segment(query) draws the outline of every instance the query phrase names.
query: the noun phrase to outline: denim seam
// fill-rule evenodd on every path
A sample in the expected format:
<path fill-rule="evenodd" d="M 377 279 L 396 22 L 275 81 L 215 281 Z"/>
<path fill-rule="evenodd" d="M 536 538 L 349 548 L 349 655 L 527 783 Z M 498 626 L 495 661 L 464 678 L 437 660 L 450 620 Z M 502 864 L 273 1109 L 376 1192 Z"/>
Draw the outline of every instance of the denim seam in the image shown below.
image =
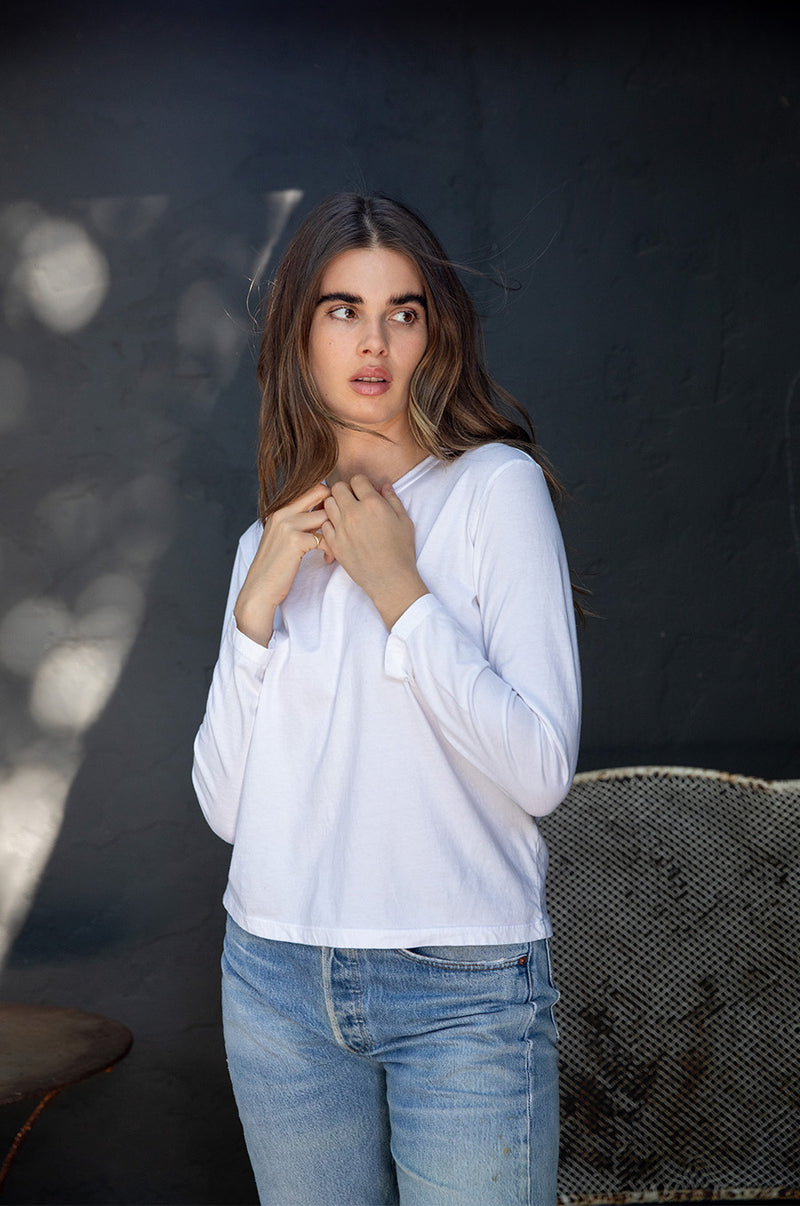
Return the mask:
<path fill-rule="evenodd" d="M 374 1041 L 366 1028 L 362 1005 L 362 986 L 357 951 L 352 951 L 355 956 L 357 985 L 353 995 L 354 1018 L 362 1038 L 363 1047 L 355 1047 L 348 1043 L 343 1034 L 337 1020 L 331 973 L 334 949 L 329 947 L 320 947 L 321 955 L 323 988 L 326 1010 L 336 1044 L 351 1053 L 365 1056 L 374 1045 Z"/>
<path fill-rule="evenodd" d="M 519 965 L 520 955 L 497 961 L 452 961 L 430 956 L 420 955 L 408 948 L 395 948 L 397 954 L 408 961 L 419 964 L 459 971 L 468 970 L 493 972 L 513 968 Z"/>
<path fill-rule="evenodd" d="M 526 1061 L 526 1130 L 525 1140 L 526 1146 L 526 1206 L 531 1206 L 532 1200 L 532 1154 L 531 1149 L 533 1122 L 533 1116 L 532 1053 L 532 1042 L 530 1032 L 535 1022 L 537 1010 L 534 999 L 533 969 L 533 946 L 531 943 L 526 967 L 528 990 L 528 1004 L 530 1015 L 525 1031 Z"/>
<path fill-rule="evenodd" d="M 336 1044 L 345 1049 L 350 1050 L 341 1032 L 336 1018 L 331 979 L 331 968 L 333 953 L 332 948 L 322 946 L 320 950 L 323 990 L 326 1010 Z"/>
<path fill-rule="evenodd" d="M 363 1008 L 363 985 L 361 977 L 361 971 L 357 948 L 353 952 L 357 985 L 354 998 L 355 1013 L 364 1046 L 360 1052 L 355 1048 L 349 1048 L 360 1054 L 364 1054 L 374 1047 L 374 1041 L 367 1028 Z"/>
<path fill-rule="evenodd" d="M 554 1028 L 556 1038 L 556 1042 L 560 1042 L 560 1036 L 555 1012 L 555 1008 L 561 995 L 555 983 L 553 974 L 551 953 L 550 948 L 550 940 L 546 938 L 545 943 L 549 985 L 556 995 L 556 1000 L 553 1001 L 549 1008 L 551 1021 Z"/>

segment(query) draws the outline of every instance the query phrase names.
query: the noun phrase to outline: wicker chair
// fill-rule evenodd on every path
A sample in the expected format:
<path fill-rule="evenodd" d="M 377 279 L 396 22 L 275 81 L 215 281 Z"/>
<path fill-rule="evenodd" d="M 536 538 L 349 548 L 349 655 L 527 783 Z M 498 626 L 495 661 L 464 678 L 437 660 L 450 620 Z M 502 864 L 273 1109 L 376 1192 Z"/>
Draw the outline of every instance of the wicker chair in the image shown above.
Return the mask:
<path fill-rule="evenodd" d="M 565 802 L 540 824 L 550 850 L 549 903 L 556 935 L 553 946 L 556 977 L 563 995 L 559 1010 L 562 1068 L 562 1152 L 559 1202 L 577 1204 L 800 1199 L 800 896 L 797 873 L 800 838 L 800 781 L 770 782 L 712 771 L 675 767 L 636 767 L 579 774 Z"/>

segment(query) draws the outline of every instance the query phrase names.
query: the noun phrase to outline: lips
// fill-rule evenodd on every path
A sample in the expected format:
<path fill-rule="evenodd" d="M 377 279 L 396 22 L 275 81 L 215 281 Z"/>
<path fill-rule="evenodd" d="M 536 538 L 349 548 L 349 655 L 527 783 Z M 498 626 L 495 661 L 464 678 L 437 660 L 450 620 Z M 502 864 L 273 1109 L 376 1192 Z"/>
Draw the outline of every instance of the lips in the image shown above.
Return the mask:
<path fill-rule="evenodd" d="M 363 396 L 375 396 L 385 393 L 390 387 L 392 383 L 392 377 L 388 370 L 375 366 L 366 366 L 350 377 L 349 382 L 352 389 L 357 393 Z"/>

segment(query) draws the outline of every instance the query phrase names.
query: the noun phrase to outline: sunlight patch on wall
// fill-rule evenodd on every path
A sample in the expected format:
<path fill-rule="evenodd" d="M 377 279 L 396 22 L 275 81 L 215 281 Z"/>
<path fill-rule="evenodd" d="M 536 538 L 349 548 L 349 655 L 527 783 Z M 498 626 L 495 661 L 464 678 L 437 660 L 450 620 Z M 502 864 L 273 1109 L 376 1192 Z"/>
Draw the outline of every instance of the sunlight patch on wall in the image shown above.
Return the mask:
<path fill-rule="evenodd" d="M 0 878 L 0 939 L 15 934 L 28 912 L 38 883 L 61 827 L 66 799 L 80 759 L 65 752 L 61 755 L 60 765 L 50 766 L 35 762 L 24 762 L 0 780 L 0 849 L 3 853 L 3 874 Z M 32 757 L 41 752 L 33 750 Z M 0 953 L 5 954 L 2 943 Z"/>
<path fill-rule="evenodd" d="M 36 674 L 31 691 L 31 713 L 42 729 L 57 732 L 83 732 L 98 718 L 118 681 L 128 650 L 123 642 L 107 640 L 71 640 L 60 645 L 48 654 Z"/>
<path fill-rule="evenodd" d="M 153 550 L 160 555 L 169 539 L 169 492 L 148 476 L 127 484 L 123 494 L 129 512 L 120 518 L 118 506 L 110 509 L 109 522 L 118 532 L 117 543 L 109 541 L 109 554 L 121 561 L 120 548 L 130 563 L 126 570 L 97 574 L 78 595 L 71 607 L 54 595 L 24 598 L 0 622 L 0 666 L 28 683 L 29 720 L 36 738 L 9 754 L 5 777 L 0 780 L 0 964 L 29 909 L 62 824 L 65 803 L 83 758 L 83 738 L 108 704 L 118 684 L 143 621 L 145 606 L 145 588 L 154 567 Z M 159 530 L 159 539 L 149 539 L 139 526 L 145 493 L 151 492 L 151 521 Z M 72 539 L 77 534 L 69 524 Z"/>
<path fill-rule="evenodd" d="M 120 573 L 100 575 L 81 593 L 73 613 L 59 599 L 47 597 L 23 600 L 8 612 L 0 625 L 0 663 L 15 674 L 31 678 L 30 711 L 41 730 L 59 733 L 82 733 L 98 718 L 115 687 L 141 623 L 144 609 L 144 593 L 134 578 Z"/>
<path fill-rule="evenodd" d="M 49 559 L 59 556 L 61 560 L 78 562 L 96 545 L 105 537 L 108 521 L 108 507 L 98 489 L 98 482 L 88 478 L 77 478 L 57 486 L 36 504 L 34 515 L 40 530 L 44 556 Z"/>
<path fill-rule="evenodd" d="M 264 281 L 266 271 L 273 257 L 276 246 L 294 210 L 303 198 L 303 190 L 290 189 L 268 193 L 265 198 L 267 207 L 270 236 L 260 251 L 253 268 L 250 290 L 248 294 L 248 309 L 252 311 L 251 307 L 254 299 Z"/>
<path fill-rule="evenodd" d="M 30 225 L 18 242 L 18 260 L 11 277 L 6 296 L 6 310 L 12 314 L 26 308 L 43 324 L 58 334 L 72 334 L 87 325 L 98 311 L 109 290 L 110 272 L 107 258 L 79 223 L 67 219 L 29 215 Z"/>
<path fill-rule="evenodd" d="M 68 636 L 71 629 L 70 613 L 63 603 L 56 599 L 46 597 L 24 599 L 9 611 L 0 624 L 0 663 L 15 674 L 27 677 L 33 675 L 41 661 L 50 649 Z"/>
<path fill-rule="evenodd" d="M 249 287 L 245 297 L 247 318 L 241 313 L 233 314 L 218 282 L 204 278 L 196 280 L 186 288 L 178 304 L 175 323 L 175 337 L 179 353 L 178 374 L 194 383 L 191 404 L 193 411 L 209 414 L 222 388 L 230 382 L 238 366 L 243 348 L 255 335 L 253 306 L 257 306 L 260 290 L 277 245 L 294 210 L 304 196 L 301 190 L 289 189 L 267 194 L 264 199 L 267 213 L 268 238 L 259 250 L 251 267 Z M 232 238 L 227 240 L 228 256 L 233 260 L 242 260 L 243 247 Z M 226 242 L 217 240 L 221 247 Z"/>
<path fill-rule="evenodd" d="M 46 652 L 33 678 L 30 701 L 31 713 L 41 728 L 48 731 L 81 733 L 90 727 L 101 713 L 116 686 L 141 622 L 144 606 L 143 592 L 134 580 L 121 574 L 107 574 L 97 579 L 82 594 L 78 601 L 71 631 Z"/>
<path fill-rule="evenodd" d="M 303 193 L 290 189 L 265 195 L 266 238 L 256 253 L 245 232 L 204 221 L 177 234 L 168 227 L 169 199 L 165 196 L 88 198 L 70 203 L 68 217 L 28 200 L 0 207 L 0 304 L 10 325 L 25 329 L 26 353 L 0 354 L 0 431 L 39 440 L 39 457 L 50 473 L 48 487 L 31 501 L 5 543 L 8 559 L 27 566 L 31 587 L 22 599 L 14 575 L 4 575 L 0 608 L 0 671 L 11 677 L 4 767 L 0 765 L 0 967 L 27 915 L 59 833 L 71 787 L 83 761 L 85 737 L 113 699 L 143 624 L 148 586 L 172 540 L 178 504 L 180 458 L 191 427 L 188 417 L 208 414 L 235 373 L 254 328 L 247 311 L 248 287 L 262 283 L 278 242 Z M 81 357 L 80 336 L 102 309 L 112 342 L 124 329 L 123 349 L 137 380 L 125 376 L 123 360 L 118 379 L 86 357 L 81 364 L 81 392 L 62 400 L 74 407 L 70 426 L 53 436 L 47 415 L 53 388 L 47 377 L 47 341 L 67 336 Z M 141 257 L 143 288 L 149 288 L 153 257 L 147 242 L 157 236 L 168 253 L 180 257 L 180 294 L 169 302 L 174 322 L 153 356 L 136 355 L 137 333 L 126 326 L 132 284 L 138 289 L 137 257 Z M 92 409 L 91 400 L 115 390 L 126 394 L 124 406 Z M 116 297 L 110 268 L 119 253 L 124 277 Z M 70 465 L 70 446 L 80 451 L 82 470 Z M 119 243 L 139 243 L 133 257 Z M 96 459 L 82 454 L 96 440 Z M 164 295 L 153 293 L 153 306 L 164 306 Z M 41 415 L 36 415 L 31 399 L 41 400 Z M 130 460 L 121 459 L 120 448 L 129 448 Z M 72 444 L 57 442 L 66 430 Z"/>
<path fill-rule="evenodd" d="M 137 197 L 123 196 L 90 199 L 86 206 L 87 212 L 93 226 L 103 235 L 109 237 L 136 240 L 140 239 L 156 228 L 168 209 L 169 199 L 162 193 Z"/>
<path fill-rule="evenodd" d="M 225 302 L 216 285 L 206 279 L 195 282 L 187 288 L 179 302 L 175 325 L 176 340 L 179 350 L 178 372 L 184 378 L 191 378 L 194 383 L 191 406 L 193 410 L 208 413 L 216 402 L 220 388 L 231 379 L 238 365 L 243 339 L 243 335 L 226 309 Z"/>

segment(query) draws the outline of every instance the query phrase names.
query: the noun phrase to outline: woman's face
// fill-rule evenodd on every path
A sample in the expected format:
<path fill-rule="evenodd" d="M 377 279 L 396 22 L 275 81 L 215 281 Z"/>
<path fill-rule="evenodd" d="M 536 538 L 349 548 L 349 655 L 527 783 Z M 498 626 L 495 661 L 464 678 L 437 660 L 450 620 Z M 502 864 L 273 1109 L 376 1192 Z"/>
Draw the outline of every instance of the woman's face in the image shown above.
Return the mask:
<path fill-rule="evenodd" d="M 399 439 L 408 431 L 409 388 L 412 376 L 425 351 L 428 337 L 423 281 L 414 263 L 401 253 L 383 247 L 347 250 L 332 260 L 323 274 L 309 335 L 309 359 L 312 376 L 325 404 L 336 417 Z"/>

